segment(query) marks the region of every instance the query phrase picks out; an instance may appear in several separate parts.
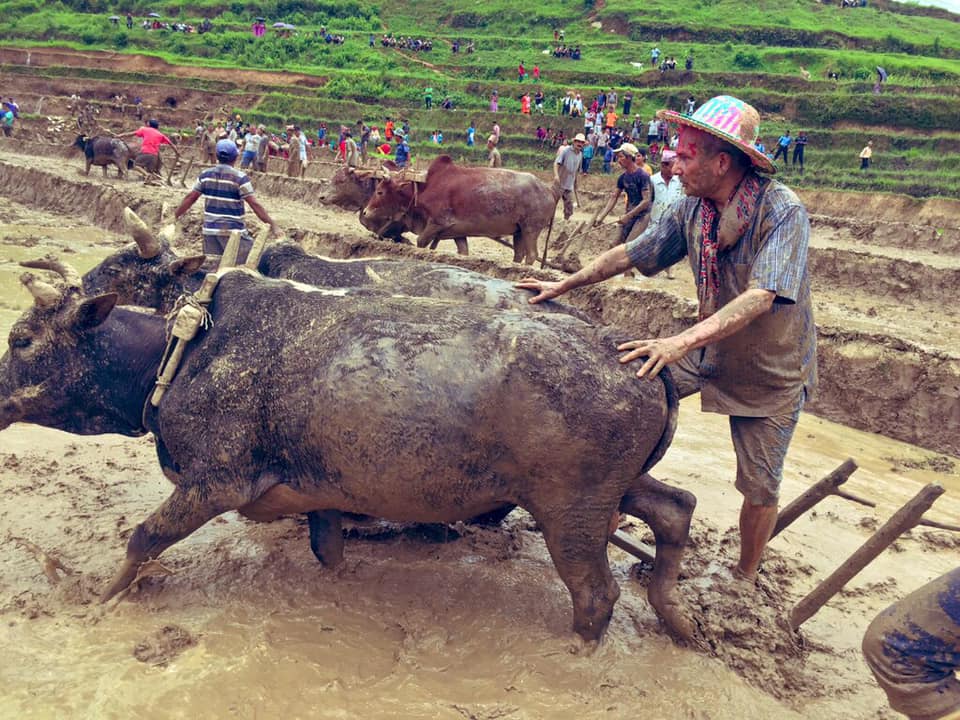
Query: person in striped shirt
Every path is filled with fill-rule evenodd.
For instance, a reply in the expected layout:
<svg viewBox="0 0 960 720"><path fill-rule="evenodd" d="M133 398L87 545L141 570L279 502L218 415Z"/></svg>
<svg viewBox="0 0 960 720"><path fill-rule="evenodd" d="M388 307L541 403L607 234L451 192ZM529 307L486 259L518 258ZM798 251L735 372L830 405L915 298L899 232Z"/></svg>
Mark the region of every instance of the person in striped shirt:
<svg viewBox="0 0 960 720"><path fill-rule="evenodd" d="M202 171L197 181L175 212L175 219L179 220L202 195L205 199L203 230L203 252L210 255L222 255L231 232L235 230L241 231L241 246L238 260L244 262L254 240L247 231L244 220L245 204L249 206L261 221L270 226L272 233L275 237L282 237L282 232L255 196L251 181L247 175L234 167L239 153L236 144L228 139L221 139L216 146L217 165Z"/></svg>
<svg viewBox="0 0 960 720"><path fill-rule="evenodd" d="M574 288L611 278L635 267L648 277L687 257L698 289L699 321L676 335L628 342L619 346L621 364L643 359L637 377L654 378L667 364L681 397L700 391L702 411L727 415L737 461L736 487L743 497L739 518L740 556L732 575L751 582L756 578L762 554L775 526L784 460L802 407L816 388L816 340L807 259L810 225L805 207L790 189L768 176L777 171L770 159L753 147L759 131L759 115L754 108L731 96L718 96L700 106L691 116L662 110L659 117L680 124L680 137L673 168L687 195L671 206L639 238L605 252L583 269L557 283L524 277L517 287L538 292L530 303L553 299Z"/></svg>

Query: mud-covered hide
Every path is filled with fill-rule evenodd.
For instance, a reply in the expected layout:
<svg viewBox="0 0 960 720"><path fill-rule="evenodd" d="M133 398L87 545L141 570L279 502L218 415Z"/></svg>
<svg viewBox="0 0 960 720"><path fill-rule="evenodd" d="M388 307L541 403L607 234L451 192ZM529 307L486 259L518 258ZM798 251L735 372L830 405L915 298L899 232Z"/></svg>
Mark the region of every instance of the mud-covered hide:
<svg viewBox="0 0 960 720"><path fill-rule="evenodd" d="M162 242L160 251L152 257L144 258L140 249L136 243L132 243L107 257L83 276L83 287L85 295L90 296L112 292L119 296L118 304L151 308L165 314L171 310L179 297L185 293L194 292L199 288L205 274L201 269L205 259L204 255L183 257L178 256L168 243Z"/></svg>
<svg viewBox="0 0 960 720"><path fill-rule="evenodd" d="M531 174L506 169L456 165L449 156L440 156L430 164L425 181L406 179L402 174L381 180L369 202L361 212L361 224L372 229L390 227L391 223L400 223L411 229L420 227L417 243L421 248L441 239L464 239L470 236L493 237L512 236L514 241L514 261L531 263L537 258L537 237L551 223L559 195L558 188L546 184Z"/></svg>
<svg viewBox="0 0 960 720"><path fill-rule="evenodd" d="M575 308L558 302L549 302L530 305L528 292L515 289L514 283L451 265L404 260L379 259L359 260L336 260L310 255L295 243L280 243L267 247L263 254L258 269L264 276L289 279L312 285L335 288L360 287L374 288L402 295L429 297L502 309L510 309L532 314L558 312L574 316L586 322L590 321L588 316Z"/></svg>
<svg viewBox="0 0 960 720"><path fill-rule="evenodd" d="M377 259L337 260L308 254L295 242L283 242L266 246L257 269L265 276L330 288L369 288L395 294L436 298L530 313L561 312L589 321L588 316L575 308L556 301L529 305L529 293L515 289L513 283L454 266L410 260ZM119 294L119 304L152 308L164 314L170 311L180 296L198 289L205 273L200 269L203 256L181 258L164 242L159 255L144 259L134 243L106 258L83 277L84 292L90 296L111 292Z"/></svg>
<svg viewBox="0 0 960 720"><path fill-rule="evenodd" d="M450 522L471 518L506 504L518 504L533 513L574 604L574 629L589 641L601 637L619 592L607 563L606 547L610 517L668 447L676 422L677 398L667 375L653 381L638 381L634 368L619 364L612 349L624 338L563 315L531 315L439 300L316 289L237 271L221 279L210 307L213 324L188 346L181 367L158 408L145 414L145 428L154 432L160 461L175 488L172 494L130 537L125 565L107 595L116 594L132 580L138 566L221 513L246 506L280 483L288 488L289 513L321 509L362 513L397 521ZM114 306L115 295L87 299L70 296L55 308L34 306L13 326L10 348L0 362L0 430L15 419L76 432L142 433L141 416L164 345L164 319Z"/></svg>
<svg viewBox="0 0 960 720"><path fill-rule="evenodd" d="M74 145L84 152L86 163L85 169L88 173L91 165L103 167L106 173L106 167L112 164L117 167L118 175L122 177L125 170L132 169L133 165L133 155L128 145L122 139L103 136L97 136L89 137L81 134L74 140Z"/></svg>

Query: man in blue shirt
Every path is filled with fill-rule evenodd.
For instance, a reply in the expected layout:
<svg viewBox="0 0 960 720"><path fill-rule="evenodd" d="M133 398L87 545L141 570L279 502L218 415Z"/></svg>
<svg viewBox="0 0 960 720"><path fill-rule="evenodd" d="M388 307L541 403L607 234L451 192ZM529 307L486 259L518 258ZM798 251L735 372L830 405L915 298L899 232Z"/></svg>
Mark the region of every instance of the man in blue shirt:
<svg viewBox="0 0 960 720"><path fill-rule="evenodd" d="M231 232L238 229L242 233L241 244L238 260L243 263L252 246L252 238L247 231L243 218L245 203L250 206L259 219L270 227L274 237L282 237L282 232L254 195L254 191L249 176L234 167L238 156L237 144L228 139L222 139L216 144L217 165L202 172L194 186L185 197L175 212L175 220L184 215L202 195L205 199L203 234L203 252L212 255L222 255Z"/></svg>
<svg viewBox="0 0 960 720"><path fill-rule="evenodd" d="M395 162L398 167L402 168L408 165L410 157L410 148L405 139L406 135L403 130L395 130L393 133L397 141L395 152Z"/></svg>
<svg viewBox="0 0 960 720"><path fill-rule="evenodd" d="M618 219L620 227L620 243L626 242L642 232L646 227L653 197L652 188L649 176L637 162L639 151L637 147L631 143L624 143L612 151L624 173L618 178L616 186L606 206L594 221L594 225L599 225L607 215L616 205L622 193L627 193L627 212Z"/></svg>
<svg viewBox="0 0 960 720"><path fill-rule="evenodd" d="M777 149L773 158L774 162L782 155L785 164L788 162L788 149L792 140L790 132L789 130L777 140Z"/></svg>

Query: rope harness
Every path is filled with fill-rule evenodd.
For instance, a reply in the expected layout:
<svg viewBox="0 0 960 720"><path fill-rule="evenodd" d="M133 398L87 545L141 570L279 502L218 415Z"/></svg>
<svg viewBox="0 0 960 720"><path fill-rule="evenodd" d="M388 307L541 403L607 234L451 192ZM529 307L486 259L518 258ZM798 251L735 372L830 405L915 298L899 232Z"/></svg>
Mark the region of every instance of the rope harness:
<svg viewBox="0 0 960 720"><path fill-rule="evenodd" d="M166 318L165 331L167 342L157 373L157 379L149 403L154 407L158 407L163 396L175 377L188 342L196 337L201 328L207 330L214 325L213 319L207 307L212 300L214 292L221 278L228 273L242 269L256 273L256 268L265 245L268 232L265 228L257 237L244 265L240 267L236 266L241 234L237 231L233 231L222 256L218 270L205 276L200 288L195 292L181 295Z"/></svg>

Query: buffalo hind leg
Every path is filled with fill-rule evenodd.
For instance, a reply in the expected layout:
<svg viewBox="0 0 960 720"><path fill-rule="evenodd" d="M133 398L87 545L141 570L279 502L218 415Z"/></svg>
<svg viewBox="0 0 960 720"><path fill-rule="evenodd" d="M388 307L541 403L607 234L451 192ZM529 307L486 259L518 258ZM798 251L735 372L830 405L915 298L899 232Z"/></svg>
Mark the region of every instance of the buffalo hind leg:
<svg viewBox="0 0 960 720"><path fill-rule="evenodd" d="M307 513L311 549L321 564L325 567L337 567L343 560L344 544L341 517L341 513L336 510L316 510Z"/></svg>
<svg viewBox="0 0 960 720"><path fill-rule="evenodd" d="M519 226L513 236L513 249L514 253L513 262L531 265L537 260L537 236L525 231Z"/></svg>
<svg viewBox="0 0 960 720"><path fill-rule="evenodd" d="M648 591L649 601L670 632L679 640L688 641L693 638L694 626L688 610L680 597L677 585L682 555L687 541L696 499L692 493L666 485L645 473L628 491L620 503L620 511L634 516L644 521L653 531L656 541L656 554L652 576Z"/></svg>
<svg viewBox="0 0 960 720"><path fill-rule="evenodd" d="M541 529L548 549L559 574L570 593L573 605L573 630L587 642L598 642L607 628L620 592L610 570L606 549L609 512L582 511L586 501L577 507L567 507L558 512L554 507L548 517L531 512Z"/></svg>
<svg viewBox="0 0 960 720"><path fill-rule="evenodd" d="M217 515L250 502L253 498L240 496L235 488L207 487L199 489L195 486L191 489L177 488L147 519L136 527L128 542L126 557L122 566L108 589L101 597L101 602L106 602L127 587L135 579L141 564L149 559L158 557L164 550L186 537Z"/></svg>

